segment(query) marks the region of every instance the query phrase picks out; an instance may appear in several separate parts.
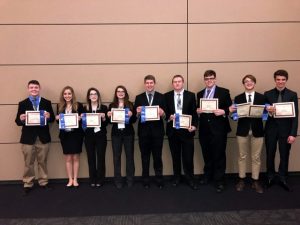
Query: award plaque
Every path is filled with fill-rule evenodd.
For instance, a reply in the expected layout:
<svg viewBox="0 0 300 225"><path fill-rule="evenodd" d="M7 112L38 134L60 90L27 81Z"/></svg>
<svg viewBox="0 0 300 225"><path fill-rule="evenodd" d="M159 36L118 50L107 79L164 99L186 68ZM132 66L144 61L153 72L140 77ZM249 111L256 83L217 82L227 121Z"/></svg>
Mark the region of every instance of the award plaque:
<svg viewBox="0 0 300 225"><path fill-rule="evenodd" d="M200 98L200 105L199 103L201 110L205 113L212 113L213 111L218 109L218 100L217 98L209 99L204 98Z"/></svg>
<svg viewBox="0 0 300 225"><path fill-rule="evenodd" d="M145 106L145 121L153 121L160 120L159 111L159 106Z"/></svg>
<svg viewBox="0 0 300 225"><path fill-rule="evenodd" d="M113 108L111 110L112 115L111 116L111 122L114 123L125 123L125 109Z"/></svg>
<svg viewBox="0 0 300 225"><path fill-rule="evenodd" d="M86 127L101 127L101 117L100 113L86 113Z"/></svg>
<svg viewBox="0 0 300 225"><path fill-rule="evenodd" d="M45 122L42 124L41 123L41 116L40 111L26 111L25 114L26 114L25 125L28 126L39 126L44 125L42 126L46 125L46 117L43 121Z"/></svg>
<svg viewBox="0 0 300 225"><path fill-rule="evenodd" d="M63 114L63 115L59 120L59 129L68 129L77 128L79 127L78 118L78 113L71 113L67 114Z"/></svg>
<svg viewBox="0 0 300 225"><path fill-rule="evenodd" d="M280 103L274 103L273 106L275 107L275 111L274 118L290 118L295 117L295 109L294 102L284 102Z"/></svg>
<svg viewBox="0 0 300 225"><path fill-rule="evenodd" d="M173 121L173 127L176 128L189 129L191 127L192 117L193 116L189 115L182 114L177 116L179 116L179 124L176 125L176 117Z"/></svg>

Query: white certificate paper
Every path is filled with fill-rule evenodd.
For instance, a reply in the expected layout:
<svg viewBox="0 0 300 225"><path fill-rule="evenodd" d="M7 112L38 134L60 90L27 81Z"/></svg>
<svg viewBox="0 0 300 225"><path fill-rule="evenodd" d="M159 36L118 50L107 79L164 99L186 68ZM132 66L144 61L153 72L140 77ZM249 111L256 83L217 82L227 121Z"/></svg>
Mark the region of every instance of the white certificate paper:
<svg viewBox="0 0 300 225"><path fill-rule="evenodd" d="M264 105L250 105L249 113L249 117L254 118L262 118L265 107Z"/></svg>
<svg viewBox="0 0 300 225"><path fill-rule="evenodd" d="M200 98L200 105L199 103L201 110L205 113L212 113L213 111L218 109L218 100L217 98L209 99L204 98Z"/></svg>
<svg viewBox="0 0 300 225"><path fill-rule="evenodd" d="M280 103L274 103L273 106L275 107L275 111L274 118L288 118L295 117L295 109L294 102L284 102Z"/></svg>
<svg viewBox="0 0 300 225"><path fill-rule="evenodd" d="M86 126L89 127L101 127L101 117L100 113L86 113Z"/></svg>
<svg viewBox="0 0 300 225"><path fill-rule="evenodd" d="M112 113L111 118L111 122L114 123L125 123L125 109L113 108L111 110Z"/></svg>
<svg viewBox="0 0 300 225"><path fill-rule="evenodd" d="M145 120L147 121L151 121L160 120L159 113L159 106L145 106Z"/></svg>
<svg viewBox="0 0 300 225"><path fill-rule="evenodd" d="M40 111L27 111L25 112L26 116L25 125L28 126L41 126L41 125ZM46 125L46 117L44 123L45 124L42 124L43 125Z"/></svg>
<svg viewBox="0 0 300 225"><path fill-rule="evenodd" d="M239 118L247 117L249 116L250 104L251 103L241 103L243 104L239 104L235 105L237 106L237 113Z"/></svg>
<svg viewBox="0 0 300 225"><path fill-rule="evenodd" d="M192 116L190 115L181 114L180 116L179 114L179 127L183 129L189 129L191 126ZM173 123L173 127L176 128L176 121L174 117Z"/></svg>
<svg viewBox="0 0 300 225"><path fill-rule="evenodd" d="M64 114L64 122L65 126L64 129L78 128L79 127L78 118L78 113L71 113L69 114ZM59 129L62 129L61 122L61 120L59 120Z"/></svg>

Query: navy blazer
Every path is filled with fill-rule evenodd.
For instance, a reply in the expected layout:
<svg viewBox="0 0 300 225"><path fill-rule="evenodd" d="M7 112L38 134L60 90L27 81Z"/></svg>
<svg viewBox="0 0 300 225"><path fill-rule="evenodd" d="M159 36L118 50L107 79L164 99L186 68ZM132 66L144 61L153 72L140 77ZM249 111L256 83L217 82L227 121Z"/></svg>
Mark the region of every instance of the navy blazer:
<svg viewBox="0 0 300 225"><path fill-rule="evenodd" d="M253 136L256 137L263 137L264 135L264 130L262 118L248 118L244 117L246 118L239 118L237 128L236 135L245 137L248 136L250 128L251 128ZM266 101L264 95L261 94L255 91L253 103L255 105L265 105ZM234 98L234 103L237 104L247 103L245 92L244 92Z"/></svg>
<svg viewBox="0 0 300 225"><path fill-rule="evenodd" d="M18 126L22 126L22 132L20 140L20 143L25 144L33 145L35 142L37 137L39 137L40 141L45 144L51 142L51 138L49 130L49 126L48 123L54 122L55 118L54 113L52 107L51 101L48 100L44 98L41 98L40 102L39 107L40 110L44 110L50 113L50 117L47 121L47 122L46 126L25 126L25 122L20 120L20 116L21 114L25 114L25 111L33 111L34 109L32 103L29 98L28 98L20 102L19 101L18 110L15 121Z"/></svg>
<svg viewBox="0 0 300 225"><path fill-rule="evenodd" d="M192 92L184 90L183 95L183 99L182 114L191 115L192 117L191 125L197 127L197 120L196 103L195 94ZM175 114L174 92L175 91L170 91L170 92L165 93L166 111L165 109L167 123L166 130L167 135L170 136L173 134L176 129L174 128L173 127L173 121L168 121L170 116L171 115ZM195 131L191 132L190 132L186 129L179 129L178 132L182 135L188 137L192 137L195 135Z"/></svg>
<svg viewBox="0 0 300 225"><path fill-rule="evenodd" d="M154 121L147 121L143 123L142 124L140 119L139 118L138 127L138 136L146 136L150 135L154 137L159 137L164 136L164 127L163 120L161 117L160 120ZM154 106L158 106L165 111L165 105L164 96L160 93L156 91L154 93L152 104ZM148 100L146 94L146 92L136 96L135 103L134 107L135 109L140 106L149 106Z"/></svg>
<svg viewBox="0 0 300 225"><path fill-rule="evenodd" d="M199 117L199 135L205 134L208 128L213 133L217 134L222 133L227 133L231 131L231 129L228 118L229 112L229 108L232 104L232 101L230 95L229 90L221 87L216 86L213 99L214 98L218 98L218 109L222 109L226 112L224 116L216 116L212 113L201 113ZM197 93L197 99L198 109L200 106L200 98L203 98L205 93L205 89L204 89Z"/></svg>
<svg viewBox="0 0 300 225"><path fill-rule="evenodd" d="M282 102L294 102L295 107L295 111L296 117L292 118L274 118L271 116L269 116L267 122L266 121L265 133L269 135L275 135L278 130L280 137L297 136L298 122L298 100L297 93L289 89L285 88L283 92L282 98ZM272 105L273 103L277 103L278 96L278 92L276 88L274 88L264 93L267 103L271 104Z"/></svg>

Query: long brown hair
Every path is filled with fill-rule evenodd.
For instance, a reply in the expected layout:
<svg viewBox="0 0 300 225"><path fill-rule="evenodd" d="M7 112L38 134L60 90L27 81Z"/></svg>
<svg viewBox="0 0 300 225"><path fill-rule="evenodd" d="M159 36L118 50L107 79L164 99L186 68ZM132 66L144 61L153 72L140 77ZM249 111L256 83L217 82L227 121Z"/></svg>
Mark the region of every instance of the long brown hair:
<svg viewBox="0 0 300 225"><path fill-rule="evenodd" d="M58 105L58 113L64 113L64 112L66 108L66 102L64 98L64 93L66 90L70 90L72 94L71 105L72 103L72 110L73 110L77 111L78 107L78 105L75 94L74 90L71 86L67 86L63 88L60 95L60 101Z"/></svg>
<svg viewBox="0 0 300 225"><path fill-rule="evenodd" d="M97 104L97 108L98 110L101 106L101 96L99 90L96 88L92 87L88 89L86 99L87 104L86 107L88 111L93 108L91 106L90 93L91 91L95 91L96 92L98 97Z"/></svg>
<svg viewBox="0 0 300 225"><path fill-rule="evenodd" d="M130 108L131 112L133 109L133 103L129 101L129 96L126 88L122 85L118 85L115 89L114 96L112 104L112 106L117 108L119 105L119 101L117 95L117 91L119 88L123 89L125 93L124 102L124 107L126 107Z"/></svg>

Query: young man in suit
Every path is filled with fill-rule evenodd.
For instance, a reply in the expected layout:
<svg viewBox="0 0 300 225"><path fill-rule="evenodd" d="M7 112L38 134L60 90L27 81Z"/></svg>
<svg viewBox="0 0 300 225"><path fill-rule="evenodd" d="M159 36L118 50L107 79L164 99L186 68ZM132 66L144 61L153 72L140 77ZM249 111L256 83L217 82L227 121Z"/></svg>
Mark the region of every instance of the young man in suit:
<svg viewBox="0 0 300 225"><path fill-rule="evenodd" d="M165 94L166 108L166 117L167 123L166 132L168 137L169 145L171 152L173 164L173 168L174 176L172 182L173 186L178 186L180 182L181 176L181 161L182 161L185 179L188 185L195 190L199 188L194 178L194 165L193 161L194 155L194 137L197 124L196 104L195 99L195 94L184 89L184 79L182 75L175 75L172 80L173 90ZM178 127L173 127L173 120L177 120L175 115L182 115L183 114L192 116L191 122L191 126L186 129Z"/></svg>
<svg viewBox="0 0 300 225"><path fill-rule="evenodd" d="M150 186L149 168L150 164L150 158L152 153L153 159L153 165L155 173L155 178L157 186L162 189L164 185L163 178L162 148L163 146L164 133L164 128L163 119L165 116L165 108L164 95L154 90L156 82L154 75L147 75L144 79L145 92L142 93L136 96L135 102L135 106L139 120L138 127L139 145L141 153L142 163L142 173L143 185L147 190ZM160 120L146 121L141 114L144 109L143 106L158 106L159 108L158 115Z"/></svg>
<svg viewBox="0 0 300 225"><path fill-rule="evenodd" d="M298 100L297 93L285 87L288 80L288 75L287 71L283 70L277 70L274 74L275 88L272 89L264 93L266 100L271 106L267 107L267 112L268 110L270 116L268 118L265 129L265 137L267 157L267 186L270 187L275 183L275 179L276 175L275 170L275 157L277 146L279 146L280 162L278 171L279 179L279 184L287 191L291 191L291 189L287 182L288 170L289 157L291 146L295 141L297 135L298 123ZM280 102L293 102L295 107L295 117L283 118L274 118L274 114L276 113L276 108L271 104Z"/></svg>
<svg viewBox="0 0 300 225"><path fill-rule="evenodd" d="M259 181L259 177L261 165L261 155L263 144L264 131L262 118L256 118L244 117L242 118L238 118L238 121L236 135L239 153L238 161L239 173L239 180L236 186L236 191L243 191L245 187L246 169L247 162L247 158L250 151L252 171L252 183L251 187L258 193L263 193L263 189ZM244 86L245 91L234 98L234 103L237 104L249 103L252 105L265 105L265 96L255 91L256 78L252 75L247 75L243 77L242 82ZM232 112L236 112L237 108L236 105L232 105L229 109L231 113Z"/></svg>
<svg viewBox="0 0 300 225"><path fill-rule="evenodd" d="M207 184L209 180L213 179L215 182L217 192L220 193L225 189L224 178L226 167L226 153L225 153L227 141L227 133L231 131L230 125L228 120L229 108L232 103L230 96L229 90L221 87L216 86L216 73L212 70L207 70L204 74L204 78L205 88L197 93L197 104L198 102L197 112L199 115L199 139L202 151L204 162L204 174L203 179L199 182L202 184ZM200 107L200 98L211 99L218 99L218 108L208 113L203 111Z"/></svg>
<svg viewBox="0 0 300 225"><path fill-rule="evenodd" d="M38 170L38 174L37 176L39 185L45 189L49 189L48 183L47 162L47 157L49 149L49 144L51 140L48 123L53 122L55 118L53 111L52 106L50 101L44 98L40 97L40 83L36 80L32 80L28 82L28 87L29 97L19 103L18 110L15 121L18 126L22 126L22 132L20 142L22 145L22 150L25 164L23 177L24 189L24 193L27 194L32 190L34 183L35 176L34 167L35 161L37 161ZM40 111L41 125L27 126L26 123L26 111ZM47 121L43 125L43 117Z"/></svg>

